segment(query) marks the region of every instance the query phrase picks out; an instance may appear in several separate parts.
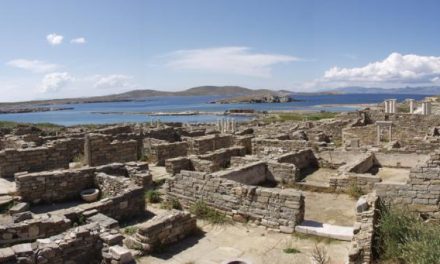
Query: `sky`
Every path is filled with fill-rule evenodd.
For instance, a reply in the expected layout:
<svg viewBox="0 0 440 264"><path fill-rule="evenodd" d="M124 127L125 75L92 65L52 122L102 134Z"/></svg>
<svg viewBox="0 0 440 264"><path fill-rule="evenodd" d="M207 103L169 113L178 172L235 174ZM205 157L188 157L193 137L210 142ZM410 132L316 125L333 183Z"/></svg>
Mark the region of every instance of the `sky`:
<svg viewBox="0 0 440 264"><path fill-rule="evenodd" d="M262 88L309 92L348 86L382 87L425 86L440 85L440 16L440 1L434 0L266 0L221 0L216 1L198 0L50 0L28 1L20 0L1 0L0 5L0 102L103 95L138 89L151 89L173 91L204 85L237 85L255 89Z"/></svg>

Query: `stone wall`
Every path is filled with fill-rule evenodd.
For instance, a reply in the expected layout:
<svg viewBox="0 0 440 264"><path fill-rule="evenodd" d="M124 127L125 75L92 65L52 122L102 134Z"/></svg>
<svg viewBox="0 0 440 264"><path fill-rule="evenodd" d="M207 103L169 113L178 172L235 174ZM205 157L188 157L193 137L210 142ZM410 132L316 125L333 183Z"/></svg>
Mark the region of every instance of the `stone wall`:
<svg viewBox="0 0 440 264"><path fill-rule="evenodd" d="M153 163L157 163L160 167L165 165L165 160L172 158L184 156L188 154L188 142L176 142L174 143L152 144L145 148L146 152L145 154L149 161Z"/></svg>
<svg viewBox="0 0 440 264"><path fill-rule="evenodd" d="M309 142L304 140L283 140L269 139L254 138L252 141L252 154L259 156L278 155L290 152L301 150L307 148L311 146Z"/></svg>
<svg viewBox="0 0 440 264"><path fill-rule="evenodd" d="M195 138L194 138L190 141L192 153L198 155L204 154L208 152L214 151L218 149L231 147L234 143L234 139L233 136L229 135L225 135L213 134L215 135L211 135Z"/></svg>
<svg viewBox="0 0 440 264"><path fill-rule="evenodd" d="M181 137L179 133L175 128L171 127L167 127L163 128L154 128L143 131L145 138L151 138L163 140L170 142L174 142L182 140L181 139Z"/></svg>
<svg viewBox="0 0 440 264"><path fill-rule="evenodd" d="M286 163L293 164L297 167L296 168L300 170L309 168L318 167L319 165L316 157L311 149L307 149L299 151L292 153L288 153L281 156L277 158L277 162L282 163Z"/></svg>
<svg viewBox="0 0 440 264"><path fill-rule="evenodd" d="M425 164L412 168L407 183L403 184L379 183L375 185L376 193L385 201L403 206L409 210L425 214L435 218L440 218L440 156L440 152L435 152Z"/></svg>
<svg viewBox="0 0 440 264"><path fill-rule="evenodd" d="M303 221L304 215L304 196L299 192L292 189L276 189L245 185L234 181L215 177L210 174L198 172L182 171L172 179L168 180L166 188L167 195L178 199L182 205L187 206L201 200L214 209L221 211L229 215L235 219L248 220L260 225L280 230L281 232L292 233L295 226Z"/></svg>
<svg viewBox="0 0 440 264"><path fill-rule="evenodd" d="M116 236L114 230L109 230L96 223L92 223L71 229L59 235L38 240L34 243L19 244L9 247L0 249L0 263L8 264L25 263L32 264L43 263L47 264L70 263L77 263L100 264L104 263L121 264L135 263L131 254L125 249L117 245L121 241L119 233Z"/></svg>
<svg viewBox="0 0 440 264"><path fill-rule="evenodd" d="M116 178L127 181L132 181L139 185L144 187L146 183L151 183L151 176L148 172L148 167L143 163L136 163L122 164L117 163L96 167L90 167L75 169L49 171L34 173L24 173L16 174L15 182L16 182L17 193L23 202L38 203L49 203L80 199L80 192L85 189L98 187L104 183L101 176L94 176L98 173L102 172L117 176ZM110 184L119 188L117 193L121 193L127 185L121 182L117 184ZM113 179L109 175L103 179ZM107 189L100 188L105 193ZM116 192L110 192L111 196Z"/></svg>
<svg viewBox="0 0 440 264"><path fill-rule="evenodd" d="M115 162L123 162L134 161L138 160L141 156L142 150L142 142L133 139L125 141L114 140L112 136L105 135L99 134L87 134L85 142L85 158L87 165L92 166L96 166L110 163Z"/></svg>
<svg viewBox="0 0 440 264"><path fill-rule="evenodd" d="M157 249L170 244L175 243L181 240L195 232L197 228L196 221L196 217L187 212L176 210L172 210L163 214L156 216L150 220L138 226L137 232L134 237L131 237L124 241L126 245L135 249L141 248L145 251L149 252L153 252Z"/></svg>
<svg viewBox="0 0 440 264"><path fill-rule="evenodd" d="M356 208L356 220L354 234L351 244L351 247L349 253L349 264L366 264L375 263L374 254L375 230L379 216L379 198L373 193L363 196L358 200Z"/></svg>
<svg viewBox="0 0 440 264"><path fill-rule="evenodd" d="M268 178L266 162L262 161L258 161L260 162L251 163L241 167L234 167L227 170L217 172L212 174L213 177L215 177L232 180L243 184L252 185L258 185L264 183Z"/></svg>
<svg viewBox="0 0 440 264"><path fill-rule="evenodd" d="M63 168L68 168L69 164L73 160L75 156L81 153L77 146L78 142L82 143L81 139L71 138L73 139L63 139L49 142L47 145L35 148L19 149L7 149L0 151L0 177L13 177L15 173L26 171L32 172Z"/></svg>
<svg viewBox="0 0 440 264"><path fill-rule="evenodd" d="M54 216L50 217L46 216L27 220L17 223L12 223L4 225L0 225L0 245L7 245L25 242L33 241L38 238L44 238L58 234L65 231L71 227L71 221L65 217L61 216Z"/></svg>

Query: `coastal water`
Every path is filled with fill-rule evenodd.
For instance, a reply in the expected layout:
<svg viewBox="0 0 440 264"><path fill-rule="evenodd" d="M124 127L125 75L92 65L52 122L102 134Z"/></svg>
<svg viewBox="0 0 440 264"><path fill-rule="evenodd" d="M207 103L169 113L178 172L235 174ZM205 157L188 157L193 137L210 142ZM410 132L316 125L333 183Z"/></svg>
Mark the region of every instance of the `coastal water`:
<svg viewBox="0 0 440 264"><path fill-rule="evenodd" d="M358 108L352 104L366 104L383 102L385 99L394 98L400 101L410 98L418 100L422 100L427 95L411 95L407 94L403 95L381 94L345 94L341 95L295 95L294 98L300 100L295 102L276 104L209 104L209 102L222 98L213 96L189 96L155 97L129 102L119 102L101 103L56 105L63 107L72 107L75 109L69 110L46 112L11 114L0 114L0 121L32 122L37 123L48 122L63 125L92 124L98 124L128 122L146 122L159 119L164 122L213 122L222 117L214 114L230 109L253 109L261 111L268 110L287 110L340 111L353 111ZM181 112L188 111L213 112L201 115L180 116L176 115L166 116L151 116L144 113L149 112ZM249 119L246 117L233 117L239 121Z"/></svg>

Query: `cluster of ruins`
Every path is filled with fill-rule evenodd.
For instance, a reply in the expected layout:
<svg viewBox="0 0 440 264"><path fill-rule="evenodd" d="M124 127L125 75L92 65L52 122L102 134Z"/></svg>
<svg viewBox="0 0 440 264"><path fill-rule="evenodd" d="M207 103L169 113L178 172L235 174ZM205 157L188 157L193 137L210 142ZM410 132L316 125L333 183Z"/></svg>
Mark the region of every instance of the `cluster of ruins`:
<svg viewBox="0 0 440 264"><path fill-rule="evenodd" d="M1 130L0 153L0 263L135 263L134 253L150 254L197 232L197 219L186 210L201 200L210 208L225 215L231 219L285 234L300 233L350 241L351 245L346 257L347 263L374 263L375 227L382 201L402 205L429 218L440 218L440 132L440 119L431 113L431 102L423 102L420 111L416 111L415 101L409 100L409 113L399 113L397 100L386 100L382 109L370 109L340 114L332 119L317 121L285 122L266 123L259 120L246 123L238 123L231 119L220 120L215 124L190 125L178 123L137 124L106 126L99 128L74 127L55 132L48 132L27 126ZM353 213L340 221L327 222L326 213L322 212L319 217L311 213L315 204L324 203L324 194L350 194L355 190L361 195L359 199L347 202ZM173 209L157 215L146 205L145 192L158 187L165 200L176 201L182 206L183 211ZM130 234L121 231L132 219L143 219ZM154 172L162 169L165 185L159 186L153 182L160 178Z"/></svg>

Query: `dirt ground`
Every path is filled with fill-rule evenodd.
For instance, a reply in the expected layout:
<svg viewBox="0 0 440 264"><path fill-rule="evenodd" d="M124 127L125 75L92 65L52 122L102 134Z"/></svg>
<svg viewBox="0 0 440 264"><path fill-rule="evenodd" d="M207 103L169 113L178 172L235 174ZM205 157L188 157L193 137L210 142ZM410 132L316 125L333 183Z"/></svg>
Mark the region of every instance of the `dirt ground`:
<svg viewBox="0 0 440 264"><path fill-rule="evenodd" d="M323 168L319 168L310 174L305 177L303 181L307 183L307 184L321 186L329 186L329 182L331 177L336 175L337 171L333 169Z"/></svg>
<svg viewBox="0 0 440 264"><path fill-rule="evenodd" d="M382 167L377 174L377 176L381 178L384 183L406 183L409 178L410 171L409 169L399 168L392 168Z"/></svg>
<svg viewBox="0 0 440 264"><path fill-rule="evenodd" d="M313 237L298 236L268 231L261 227L252 227L248 225L236 223L232 224L214 226L198 220L198 225L204 233L194 237L190 237L178 243L167 248L165 252L151 256L141 257L137 263L150 264L168 263L171 264L219 264L234 260L244 260L251 264L285 264L292 263L305 264L312 263L312 254L316 245L325 249L330 259L330 263L336 264L345 263L349 248L350 243L341 241L329 240L323 240ZM283 252L287 248L293 248L299 251L298 253L290 254Z"/></svg>
<svg viewBox="0 0 440 264"><path fill-rule="evenodd" d="M356 200L346 194L324 193L315 192L303 191L305 198L305 220L311 220L318 221L318 222L344 226L353 226L356 219L355 210Z"/></svg>

